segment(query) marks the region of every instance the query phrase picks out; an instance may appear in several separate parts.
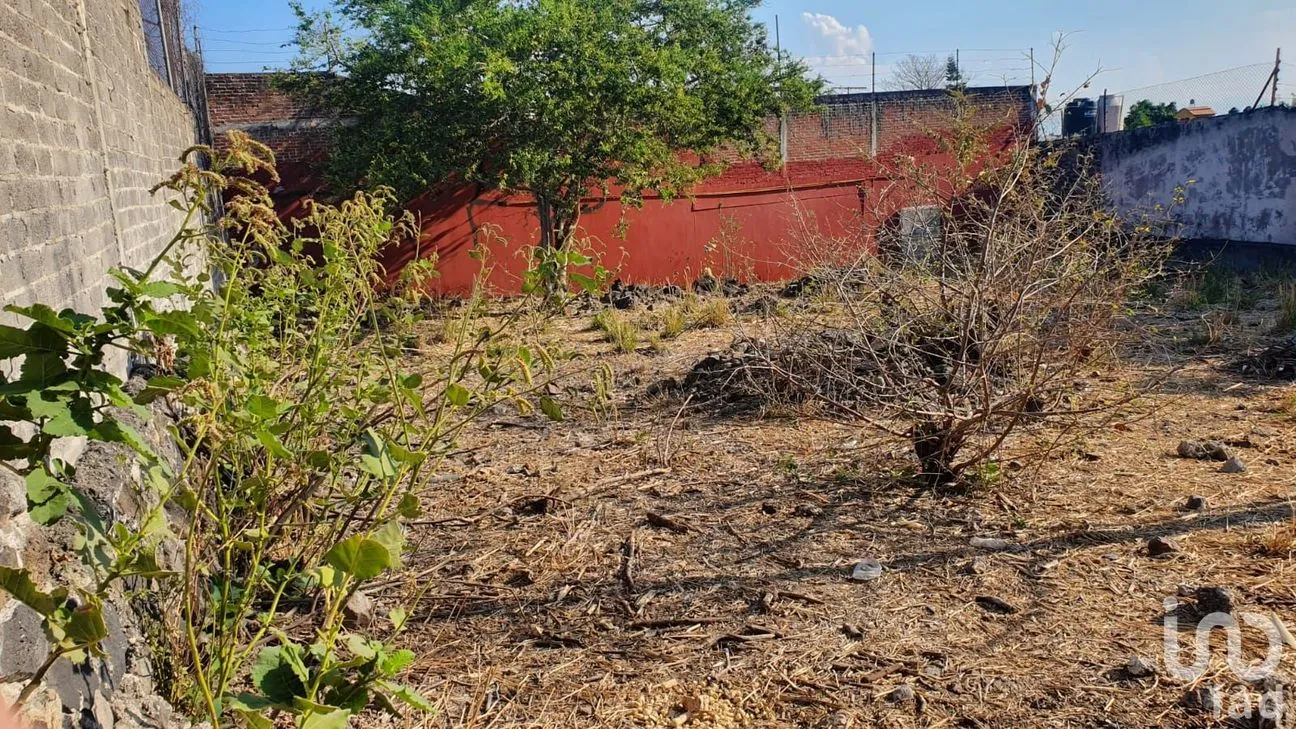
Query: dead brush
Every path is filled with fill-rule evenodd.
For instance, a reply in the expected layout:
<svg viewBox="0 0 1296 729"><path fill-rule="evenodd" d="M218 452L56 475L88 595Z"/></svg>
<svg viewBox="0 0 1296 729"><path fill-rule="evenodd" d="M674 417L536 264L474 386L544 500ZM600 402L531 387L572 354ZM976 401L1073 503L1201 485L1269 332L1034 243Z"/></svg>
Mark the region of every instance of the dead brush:
<svg viewBox="0 0 1296 729"><path fill-rule="evenodd" d="M733 313L727 299L721 298L711 298L697 303L694 307L691 316L691 326L697 328L720 328L730 325L733 321Z"/></svg>
<svg viewBox="0 0 1296 729"><path fill-rule="evenodd" d="M1279 309L1274 328L1274 334L1283 334L1296 331L1296 283L1286 283L1278 286L1278 299Z"/></svg>
<svg viewBox="0 0 1296 729"><path fill-rule="evenodd" d="M880 256L865 254L852 264L835 266L824 282L828 306L792 318L758 353L750 369L764 375L746 380L769 389L768 398L808 402L831 417L865 425L908 441L924 479L936 485L959 481L988 463L1016 430L1042 424L1075 434L1100 423L1141 395L1150 384L1101 398L1077 393L1073 384L1092 370L1094 358L1146 341L1126 315L1126 303L1146 282L1159 274L1168 249L1155 223L1132 225L1108 212L1091 159L1077 150L1035 147L1024 142L1009 149L993 168L977 170L962 163L947 168L906 167L894 200L878 199L878 219L893 218L917 199L936 210L930 216L939 232L925 237L926 254L911 255L912 245L889 245L885 231L877 242ZM953 150L969 149L974 145L950 138ZM957 124L952 136L977 133Z"/></svg>
<svg viewBox="0 0 1296 729"><path fill-rule="evenodd" d="M1286 559L1291 557L1296 551L1296 509L1294 509L1292 517L1285 523L1272 526L1269 534L1259 539L1258 548L1261 553L1268 556Z"/></svg>

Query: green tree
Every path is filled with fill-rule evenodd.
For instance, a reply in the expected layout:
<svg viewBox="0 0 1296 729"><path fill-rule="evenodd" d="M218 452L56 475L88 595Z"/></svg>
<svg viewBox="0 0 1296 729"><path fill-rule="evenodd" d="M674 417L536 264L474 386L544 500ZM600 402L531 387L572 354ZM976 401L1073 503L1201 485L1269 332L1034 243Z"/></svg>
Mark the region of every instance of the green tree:
<svg viewBox="0 0 1296 729"><path fill-rule="evenodd" d="M772 140L765 122L770 116L811 107L824 82L808 77L806 66L770 49L764 28L749 15L761 0L339 0L335 14L300 15L299 43L304 51L296 69L328 72L296 75L287 85L359 118L337 132L330 179L342 188L383 184L408 197L447 179L532 195L538 208L541 251L565 248L592 196L638 204L647 190L672 198L719 169L718 154L731 150L768 159Z"/></svg>
<svg viewBox="0 0 1296 729"><path fill-rule="evenodd" d="M1125 117L1124 126L1126 130L1148 127L1175 120L1178 110L1175 102L1158 104L1145 99L1137 102L1131 106Z"/></svg>
<svg viewBox="0 0 1296 729"><path fill-rule="evenodd" d="M949 55L946 61L945 70L945 79L947 88L952 89L959 89L966 87L966 81L961 70L957 58L953 55Z"/></svg>

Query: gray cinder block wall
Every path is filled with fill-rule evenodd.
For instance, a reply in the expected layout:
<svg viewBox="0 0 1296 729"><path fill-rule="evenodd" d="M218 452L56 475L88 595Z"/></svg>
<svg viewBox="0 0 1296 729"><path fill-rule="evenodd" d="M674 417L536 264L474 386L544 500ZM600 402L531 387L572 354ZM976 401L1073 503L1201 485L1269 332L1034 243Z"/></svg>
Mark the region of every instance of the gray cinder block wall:
<svg viewBox="0 0 1296 729"><path fill-rule="evenodd" d="M1101 167L1104 188L1116 208L1132 218L1146 213L1157 219L1164 214L1154 211L1155 204L1170 205L1177 187L1184 186L1184 203L1170 207L1169 216L1180 225L1179 235L1187 241L1221 241L1273 245L1277 248L1296 247L1296 108L1274 107L1105 135L1094 140Z"/></svg>
<svg viewBox="0 0 1296 729"><path fill-rule="evenodd" d="M96 313L104 302L110 267L141 267L160 250L180 226L181 215L148 189L175 171L180 153L196 141L196 118L148 62L139 0L0 0L0 304L42 303ZM27 706L29 727L98 726L171 726L170 708L154 694L148 647L126 600L120 599L109 609L114 635L106 646L109 660L74 667L62 660ZM0 469L0 565L29 568L43 588L76 580L77 557L70 552L71 524L43 530L28 519L22 482ZM36 613L0 594L0 699L11 702L25 678L44 659L45 647ZM83 456L80 477L90 474L111 494L123 488L132 476L122 456L100 458L92 446ZM0 324L21 323L16 316L0 313ZM124 358L110 364L124 376Z"/></svg>

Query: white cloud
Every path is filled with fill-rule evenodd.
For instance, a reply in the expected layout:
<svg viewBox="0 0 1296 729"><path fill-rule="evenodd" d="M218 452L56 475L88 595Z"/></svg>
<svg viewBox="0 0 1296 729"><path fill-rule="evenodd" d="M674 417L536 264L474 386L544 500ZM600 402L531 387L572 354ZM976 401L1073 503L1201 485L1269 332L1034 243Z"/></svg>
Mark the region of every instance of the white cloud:
<svg viewBox="0 0 1296 729"><path fill-rule="evenodd" d="M804 12L802 16L803 21L813 29L821 38L823 42L815 44L822 48L821 57L838 58L859 57L870 53L873 49L873 42L868 28L862 24L854 27L843 25L836 17L826 14Z"/></svg>

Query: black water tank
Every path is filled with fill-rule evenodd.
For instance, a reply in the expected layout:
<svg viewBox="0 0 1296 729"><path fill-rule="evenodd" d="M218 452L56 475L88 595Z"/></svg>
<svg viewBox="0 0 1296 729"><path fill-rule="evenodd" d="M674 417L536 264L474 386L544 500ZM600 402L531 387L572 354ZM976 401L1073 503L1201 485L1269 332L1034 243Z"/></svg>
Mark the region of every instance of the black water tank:
<svg viewBox="0 0 1296 729"><path fill-rule="evenodd" d="M1088 98L1077 98L1069 102L1064 109L1062 124L1062 135L1067 136L1084 135L1096 133L1097 129L1097 108L1095 102Z"/></svg>

